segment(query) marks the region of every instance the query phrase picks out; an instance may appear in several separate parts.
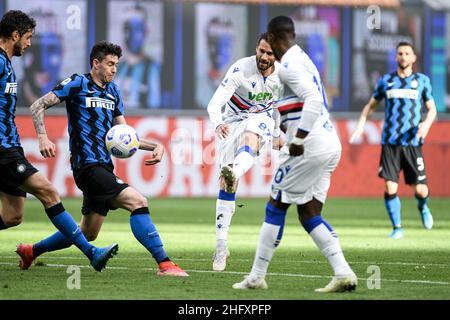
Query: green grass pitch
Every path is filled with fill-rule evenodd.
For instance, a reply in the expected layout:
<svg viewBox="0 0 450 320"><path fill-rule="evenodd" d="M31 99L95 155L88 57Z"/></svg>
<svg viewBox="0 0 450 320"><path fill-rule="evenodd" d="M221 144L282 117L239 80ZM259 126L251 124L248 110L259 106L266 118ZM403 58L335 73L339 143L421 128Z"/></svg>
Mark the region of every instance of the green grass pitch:
<svg viewBox="0 0 450 320"><path fill-rule="evenodd" d="M88 260L75 248L45 254L27 271L19 270L15 247L20 242L33 243L49 235L55 230L37 200L27 200L26 211L23 223L18 227L0 232L0 299L156 299L160 300L235 299L241 300L284 299L450 299L450 199L431 198L430 207L436 222L432 231L423 230L414 199L402 199L402 214L405 238L398 240L387 239L391 227L381 199L328 199L322 214L338 233L345 255L359 278L359 285L354 293L324 294L315 293L314 289L326 285L331 277L331 268L298 222L294 207L289 210L283 239L275 254L266 279L270 290L235 291L231 286L249 272L252 264L261 224L264 218L265 199L237 199L237 213L233 219L229 237L230 256L227 271L219 273L211 271L211 259L215 243L215 199L151 199L149 203L151 214L170 257L191 275L187 278L156 277L156 264L149 254L135 239L130 230L128 213L120 210L110 212L94 245L103 246L116 241L120 244L119 254L109 262L107 269L99 273L90 268ZM80 266L80 289L68 289L67 282L71 274L67 272L70 265ZM79 221L81 200L77 199L67 199L63 202L70 213ZM368 283L373 285L369 266L378 266L381 274L380 289L368 287Z"/></svg>

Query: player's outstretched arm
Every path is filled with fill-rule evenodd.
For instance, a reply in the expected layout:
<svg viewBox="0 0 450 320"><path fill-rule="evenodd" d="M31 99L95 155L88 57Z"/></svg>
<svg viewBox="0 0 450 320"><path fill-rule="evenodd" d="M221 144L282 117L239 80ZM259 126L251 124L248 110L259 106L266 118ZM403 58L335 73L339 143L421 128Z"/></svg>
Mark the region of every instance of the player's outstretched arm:
<svg viewBox="0 0 450 320"><path fill-rule="evenodd" d="M155 142L151 142L147 140L142 140L141 138L139 149L149 151L151 152L151 158L145 160L145 165L153 165L158 163L161 161L164 154L164 149L163 145Z"/></svg>
<svg viewBox="0 0 450 320"><path fill-rule="evenodd" d="M31 112L34 125L38 138L39 144L39 148L41 155L45 158L51 157L55 157L56 153L56 147L54 143L49 140L46 131L44 121L44 116L45 110L61 102L59 98L51 91L34 102L30 107Z"/></svg>
<svg viewBox="0 0 450 320"><path fill-rule="evenodd" d="M437 114L437 111L436 106L434 100L430 100L425 103L425 105L427 109L427 114L425 120L419 124L418 129L417 136L419 139L421 138L425 139L430 129L432 124L436 118Z"/></svg>
<svg viewBox="0 0 450 320"><path fill-rule="evenodd" d="M161 144L149 141L144 139L140 139L139 144L139 149L152 152L151 153L151 158L145 160L145 164L148 165L153 165L158 163L161 161L164 154L164 148ZM114 117L114 125L123 124L127 124L124 116L122 115Z"/></svg>
<svg viewBox="0 0 450 320"><path fill-rule="evenodd" d="M358 122L356 127L353 132L349 140L350 143L352 143L363 134L364 130L364 126L367 120L374 111L378 105L378 101L372 96L368 103L365 105L362 111Z"/></svg>

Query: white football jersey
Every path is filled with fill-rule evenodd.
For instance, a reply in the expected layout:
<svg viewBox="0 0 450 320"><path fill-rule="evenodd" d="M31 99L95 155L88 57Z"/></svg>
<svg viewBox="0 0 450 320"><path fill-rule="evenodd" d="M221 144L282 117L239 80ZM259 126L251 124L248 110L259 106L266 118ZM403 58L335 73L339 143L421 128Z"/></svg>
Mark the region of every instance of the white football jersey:
<svg viewBox="0 0 450 320"><path fill-rule="evenodd" d="M305 153L320 153L341 148L340 142L336 132L329 118L326 94L324 90L318 70L310 58L298 45L294 45L284 54L280 62L281 66L279 76L282 82L286 86L283 98L278 101L276 105L281 116L280 122L282 127L286 126L287 142L290 142L297 132L298 128L310 132L305 139ZM323 142L318 142L315 138L322 138Z"/></svg>
<svg viewBox="0 0 450 320"><path fill-rule="evenodd" d="M283 87L278 76L278 73L281 67L279 63L275 62L275 71L267 77L263 77L257 67L256 56L250 56L239 60L232 65L228 70L223 80L217 89L209 103L207 109L211 120L216 127L221 124L241 120L248 117L251 113L267 113L271 118L274 104L280 97L282 93ZM226 107L222 114L222 108Z"/></svg>

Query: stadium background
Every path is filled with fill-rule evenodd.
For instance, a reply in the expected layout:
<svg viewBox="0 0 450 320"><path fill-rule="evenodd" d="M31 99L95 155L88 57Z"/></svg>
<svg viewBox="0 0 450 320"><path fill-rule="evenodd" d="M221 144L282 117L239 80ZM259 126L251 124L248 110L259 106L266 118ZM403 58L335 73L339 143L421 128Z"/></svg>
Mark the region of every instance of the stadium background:
<svg viewBox="0 0 450 320"><path fill-rule="evenodd" d="M334 119L344 147L341 162L333 178L330 196L381 196L384 184L377 176L382 119L382 107L366 128L365 137L352 146L347 142L360 111L369 98L378 75L395 69L395 44L402 39L414 42L418 56L415 69L430 76L439 119L433 126L424 146L425 159L433 196L450 197L450 178L446 168L450 163L450 143L446 134L450 128L450 5L443 1L285 1L233 1L208 2L190 1L44 0L0 0L0 14L10 9L20 9L32 14L39 21L32 46L22 59L12 59L19 81L19 102L17 123L27 157L53 182L63 196L80 196L69 169L67 123L63 104L47 112L46 122L50 138L57 144L57 158L45 161L39 154L37 142L27 106L62 80L74 73L89 72L89 50L96 41L106 39L121 44L124 49L123 66L131 55L142 61L142 67L128 73L135 76L144 73L143 81L133 80L124 70L116 77L123 93L127 118L141 136L162 142L167 152L162 164L151 168L142 165L146 153L140 153L129 160L116 162L118 175L147 196L214 197L217 192L217 165L214 159L214 133L205 108L224 72L238 58L254 54L255 41L272 16L281 14L290 15L295 21L299 41L315 62L322 76ZM240 196L265 197L270 187L270 174L277 156L266 151L247 175L237 191ZM366 24L373 16L369 4L377 4L380 11L380 28L369 29ZM399 194L412 196L412 191L401 185Z"/></svg>

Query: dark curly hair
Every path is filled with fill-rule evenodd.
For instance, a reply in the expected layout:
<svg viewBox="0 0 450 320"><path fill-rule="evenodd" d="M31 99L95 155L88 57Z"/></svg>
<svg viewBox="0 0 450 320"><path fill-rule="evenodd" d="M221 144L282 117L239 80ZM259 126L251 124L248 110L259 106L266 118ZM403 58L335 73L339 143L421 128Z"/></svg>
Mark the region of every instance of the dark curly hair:
<svg viewBox="0 0 450 320"><path fill-rule="evenodd" d="M18 31L19 35L22 37L25 33L29 31L33 31L36 26L36 21L31 17L25 13L19 10L10 10L4 14L0 22L0 38L11 38L13 31Z"/></svg>
<svg viewBox="0 0 450 320"><path fill-rule="evenodd" d="M118 57L119 59L122 55L122 50L120 46L106 41L101 41L97 43L93 46L93 47L90 54L90 62L91 68L93 65L93 60L96 59L100 61L101 61L108 55L113 55Z"/></svg>

